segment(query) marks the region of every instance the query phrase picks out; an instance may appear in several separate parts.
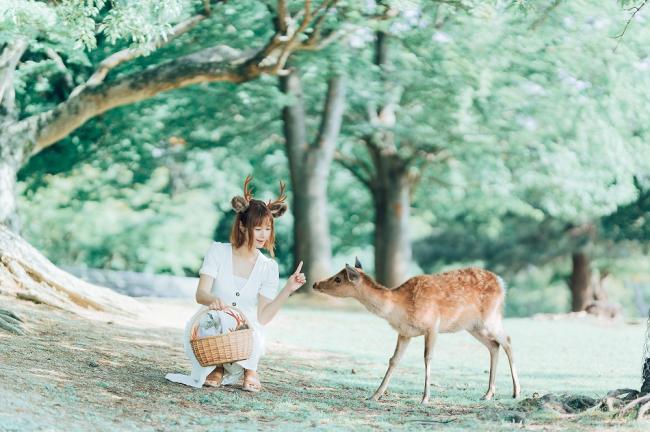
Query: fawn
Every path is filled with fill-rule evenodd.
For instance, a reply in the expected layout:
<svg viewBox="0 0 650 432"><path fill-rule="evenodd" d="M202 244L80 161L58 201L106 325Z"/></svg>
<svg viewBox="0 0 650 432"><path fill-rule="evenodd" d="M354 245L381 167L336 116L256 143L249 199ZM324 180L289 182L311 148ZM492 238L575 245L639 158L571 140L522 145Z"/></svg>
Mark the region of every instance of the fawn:
<svg viewBox="0 0 650 432"><path fill-rule="evenodd" d="M357 258L354 268L346 264L345 268L330 278L313 284L314 290L336 297L353 297L363 304L369 311L387 320L398 333L397 344L383 380L371 399L377 400L384 394L392 374L412 337L424 335L425 339L424 357L425 369L425 383L422 403L429 403L430 362L433 349L438 333L449 333L465 330L486 346L490 354L489 387L483 399L491 399L495 392L496 367L500 345L504 348L509 361L513 387L513 397L519 397L520 387L514 363L511 341L502 326L505 289L502 279L493 273L483 269L475 268L460 269L439 274L412 277L397 288L386 289L363 272L361 264Z"/></svg>

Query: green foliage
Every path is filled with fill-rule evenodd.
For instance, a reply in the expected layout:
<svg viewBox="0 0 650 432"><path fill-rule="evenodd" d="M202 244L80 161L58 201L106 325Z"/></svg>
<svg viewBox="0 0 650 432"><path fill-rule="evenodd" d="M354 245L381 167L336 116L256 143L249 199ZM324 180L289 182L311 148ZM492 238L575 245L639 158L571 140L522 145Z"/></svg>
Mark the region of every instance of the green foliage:
<svg viewBox="0 0 650 432"><path fill-rule="evenodd" d="M644 143L644 120L639 118L646 91L636 85L646 81L641 46L646 35L639 33L629 34L615 54L610 36L621 24L620 15L599 3L581 2L554 9L532 33L529 22L517 15L504 12L487 18L471 15L458 17L444 30L446 37L438 37L452 62L461 65L466 72L455 83L457 105L454 126L462 138L448 146L452 157L445 166L436 167L423 176L422 184L435 187L419 188L415 206L422 206L421 216L434 227L430 236L416 245L416 256L425 269L445 262L482 260L493 269L516 271L531 263L546 266L592 239L593 231L575 235L578 227L594 223L637 198L636 177L648 173L649 148ZM614 248L596 248L599 254L613 253ZM447 71L443 63L437 70Z"/></svg>
<svg viewBox="0 0 650 432"><path fill-rule="evenodd" d="M92 49L96 47L98 37L103 37L114 43L120 39L130 41L133 47L152 48L158 40L165 38L171 29L171 25L192 10L194 2L190 0L139 1L127 0L119 0L108 2L104 0L86 0L82 1L66 0L59 2L44 2L25 0L6 0L0 7L0 25L5 37L24 37L30 40L44 39L53 42L65 38L67 44L71 42L74 49Z"/></svg>
<svg viewBox="0 0 650 432"><path fill-rule="evenodd" d="M417 263L426 272L461 263L477 263L512 274L515 297L508 312L517 314L560 310L567 294L558 290L568 269L557 260L593 238L589 235L568 235L580 226L597 225L596 260L619 262L624 253L637 254L644 251L620 240L646 240L646 191L636 183L650 172L648 89L647 32L629 30L617 48L611 36L620 33L626 18L615 5L592 1L568 2L478 1L448 2L391 1L401 13L393 19L376 20L367 18L384 10L383 5L341 3L341 20L328 22L326 30L345 30L345 36L321 51L300 53L291 60L304 81L308 136L314 137L319 127L327 81L333 72L348 75L347 107L338 151L368 167L372 161L360 140L367 135L388 132L395 136L395 151L410 161L410 174L419 181L413 193L412 226ZM288 99L279 92L277 77L267 77L242 85L217 83L196 85L102 114L35 158L20 172L24 235L57 263L193 275L211 238L226 242L230 227L229 198L240 190L244 175L254 173L257 195L268 198L277 192L277 180L289 179L280 114ZM23 117L53 108L93 73L99 62L121 48L143 48L148 55L120 66L109 74L108 81L203 48L225 43L238 50L261 48L273 31L268 3L251 0L213 4L213 14L190 32L153 51L155 43L166 38L170 27L202 9L203 1L168 0L164 1L6 2L0 5L0 44L19 35L30 39L30 46L17 71L17 96ZM333 250L337 264L358 253L370 264L374 211L368 191L338 164L333 166L328 185ZM292 271L292 218L288 215L277 222L277 255L283 272ZM389 64L383 71L373 63L373 35L378 29L389 32ZM381 126L367 120L369 110L395 101L395 126ZM297 11L303 2L289 2L292 11Z"/></svg>
<svg viewBox="0 0 650 432"><path fill-rule="evenodd" d="M32 204L20 206L25 223L24 234L51 259L60 264L79 265L120 270L132 270L181 274L193 274L200 263L199 255L207 249L211 236L211 229L218 215L214 207L214 199L227 200L226 190L216 187L206 189L187 190L182 193L170 194L168 189L174 172L167 167L158 167L146 183L135 185L131 182L134 174L124 165L115 165L106 172L85 163L71 172L69 176L50 176L45 181L46 186L26 195ZM212 177L214 182L223 184L226 180L222 175L198 156L186 161L185 170L201 170Z"/></svg>

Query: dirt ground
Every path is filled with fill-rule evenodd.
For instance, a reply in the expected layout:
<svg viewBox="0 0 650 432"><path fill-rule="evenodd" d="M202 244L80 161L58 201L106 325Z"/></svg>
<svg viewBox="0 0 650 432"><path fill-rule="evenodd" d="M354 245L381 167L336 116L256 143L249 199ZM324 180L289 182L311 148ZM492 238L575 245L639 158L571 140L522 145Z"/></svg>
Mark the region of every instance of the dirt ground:
<svg viewBox="0 0 650 432"><path fill-rule="evenodd" d="M356 333L347 341L339 334L330 335L322 331L331 317L342 326L363 322L354 329L369 328L379 321L351 310L317 311L304 307L286 311L280 321L280 336L293 328L291 337L271 340L268 354L260 370L265 388L259 395L250 394L233 387L197 390L168 382L163 378L166 372L190 372L180 343L184 322L196 309L190 302L163 300L145 300L149 310L146 320L125 319L102 314L91 320L45 306L0 296L0 308L11 309L25 320L28 336L14 336L0 332L0 431L88 431L139 430L156 431L189 430L411 430L415 429L430 430L522 430L649 430L647 422L640 424L601 413L572 416L549 411L531 413L505 395L509 394L506 362L501 362L500 397L488 403L478 401L487 380L484 368L453 366L450 360L464 352L479 353L482 366L487 357L472 340L443 348L434 372L441 379L433 384L434 399L429 406L420 406L421 378L419 355L413 354L391 386L386 400L379 403L366 400L385 368L387 357L377 346L366 347L364 343L375 336ZM535 381L524 378L524 398L532 394ZM540 379L540 386L554 386L552 379L564 379L560 376ZM630 334L634 340L643 331L639 325ZM391 341L381 343L390 349L394 335L387 334ZM371 328L383 337L385 328ZM346 353L352 347L356 349L354 356ZM587 380L577 373L579 383ZM528 350L534 355L534 344ZM295 322L308 323L297 327ZM329 345L334 349L319 349ZM533 326L555 325L540 323Z"/></svg>
<svg viewBox="0 0 650 432"><path fill-rule="evenodd" d="M197 306L189 301L162 299L141 299L150 310L145 316L134 319L108 314L96 314L93 320L47 306L0 296L0 307L17 313L25 322L26 336L14 336L0 331L0 431L53 430L75 431L104 430L204 430L209 419L215 420L214 401L207 401L206 395L229 394L245 405L256 402L256 395L241 391L237 386L198 390L165 381L164 375L169 372L189 373L190 368L182 348L181 337L186 320L195 312ZM309 386L298 374L278 365L272 359L263 370L265 398L286 394L286 386ZM232 413L231 426L238 429L236 422L247 419ZM278 345L271 349L281 358L284 349ZM227 423L217 421L217 431Z"/></svg>

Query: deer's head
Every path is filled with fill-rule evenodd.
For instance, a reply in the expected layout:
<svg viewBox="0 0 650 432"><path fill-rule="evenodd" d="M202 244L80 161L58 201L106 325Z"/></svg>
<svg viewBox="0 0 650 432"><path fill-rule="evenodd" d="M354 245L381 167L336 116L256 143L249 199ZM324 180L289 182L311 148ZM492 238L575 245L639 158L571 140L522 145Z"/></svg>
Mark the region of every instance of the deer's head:
<svg viewBox="0 0 650 432"><path fill-rule="evenodd" d="M313 285L313 289L320 292L336 297L350 297L354 296L363 280L363 273L361 264L357 257L355 260L355 268L352 267L347 264L342 270L329 278L318 282Z"/></svg>

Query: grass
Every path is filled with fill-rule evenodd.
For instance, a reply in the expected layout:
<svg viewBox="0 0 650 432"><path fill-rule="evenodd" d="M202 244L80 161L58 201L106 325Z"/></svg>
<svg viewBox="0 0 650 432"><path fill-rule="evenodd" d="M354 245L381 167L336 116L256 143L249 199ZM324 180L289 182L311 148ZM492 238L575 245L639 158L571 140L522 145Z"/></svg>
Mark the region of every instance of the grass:
<svg viewBox="0 0 650 432"><path fill-rule="evenodd" d="M510 399L511 387L506 357L502 351L498 372L496 401L479 401L487 388L489 360L487 350L470 336L463 333L440 336L435 350L432 371L432 400L428 406L419 405L423 384L422 337L413 341L392 380L388 393L379 403L366 400L380 383L396 340L395 332L382 320L358 309L330 309L294 305L284 309L269 327L267 356L263 360L259 371L265 388L260 394L248 394L234 387L197 390L166 382L162 376L169 371L189 371L181 349L181 332L177 327L179 320L169 320L176 327L158 328L137 327L84 320L59 311L22 303L18 312L32 323L30 336L0 336L0 431L48 430L83 431L141 430L150 431L185 430L437 430L547 430L551 431L648 430L650 423L612 418L612 414L590 411L572 416L547 409L527 409L520 401L535 394L569 393L601 398L610 389L625 387L638 388L645 325L639 324L609 324L589 319L538 320L508 319L505 327L511 336L523 391L521 400ZM511 423L512 418L524 419L523 425ZM17 305L0 302L0 307L13 307Z"/></svg>

